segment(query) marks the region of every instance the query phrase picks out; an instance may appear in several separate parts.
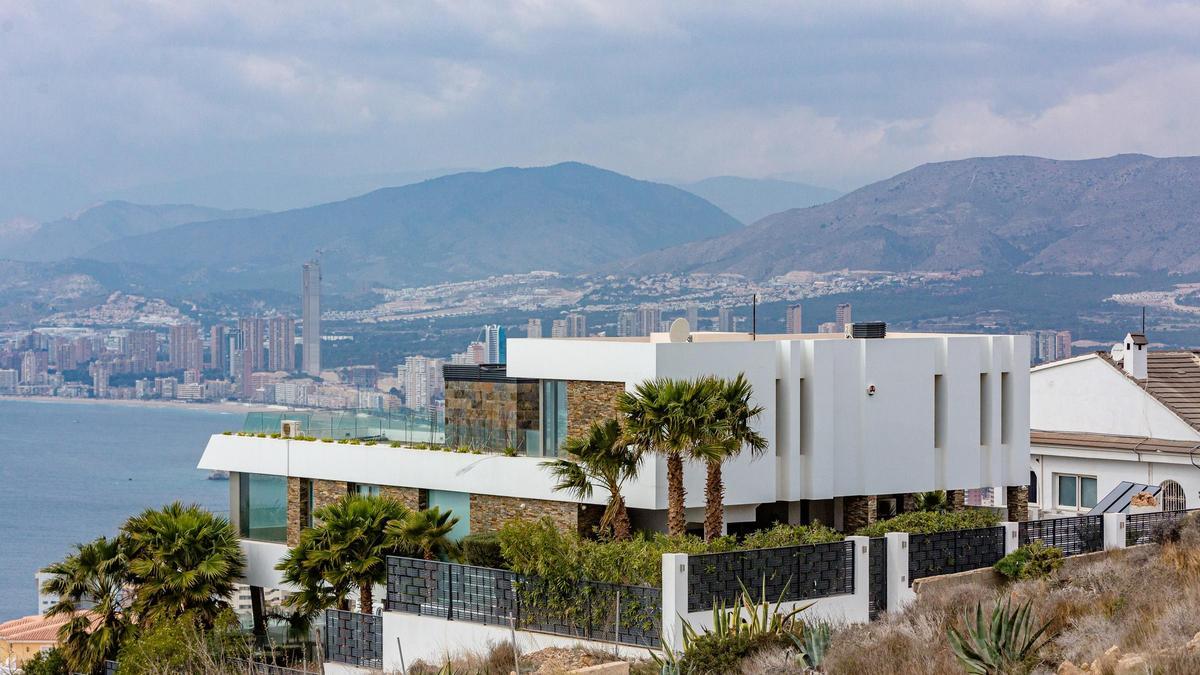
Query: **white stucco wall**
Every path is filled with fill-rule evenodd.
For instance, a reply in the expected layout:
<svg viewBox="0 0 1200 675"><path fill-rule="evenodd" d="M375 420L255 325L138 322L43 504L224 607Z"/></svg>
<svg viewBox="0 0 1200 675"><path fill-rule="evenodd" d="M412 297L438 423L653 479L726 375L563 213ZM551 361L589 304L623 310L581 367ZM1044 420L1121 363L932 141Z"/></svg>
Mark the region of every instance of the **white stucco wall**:
<svg viewBox="0 0 1200 675"><path fill-rule="evenodd" d="M1122 373L1095 354L1034 368L1030 376L1031 427L1039 430L1099 433L1177 440L1200 440L1200 433L1183 421Z"/></svg>
<svg viewBox="0 0 1200 675"><path fill-rule="evenodd" d="M1032 448L1032 467L1038 479L1038 503L1043 514L1077 515L1077 511L1057 509L1056 474L1070 474L1097 477L1097 499L1102 499L1122 481L1159 485L1168 479L1175 480L1183 488L1186 500L1186 508L1200 508L1200 469L1193 465L1186 455L1157 455L1150 453L1123 452L1037 445Z"/></svg>

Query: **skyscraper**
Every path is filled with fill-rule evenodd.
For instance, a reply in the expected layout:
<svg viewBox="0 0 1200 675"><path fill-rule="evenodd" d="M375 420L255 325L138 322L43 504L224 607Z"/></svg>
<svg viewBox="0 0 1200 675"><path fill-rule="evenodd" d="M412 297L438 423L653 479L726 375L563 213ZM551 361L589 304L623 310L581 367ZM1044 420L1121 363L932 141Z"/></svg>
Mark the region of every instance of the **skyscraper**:
<svg viewBox="0 0 1200 675"><path fill-rule="evenodd" d="M319 375L321 370L320 343L321 336L320 297L321 274L319 262L313 260L303 265L302 280L302 368L305 373L311 375Z"/></svg>
<svg viewBox="0 0 1200 675"><path fill-rule="evenodd" d="M686 316L690 329L694 331L699 330L699 306L692 304L694 305L688 305L686 311Z"/></svg>
<svg viewBox="0 0 1200 675"><path fill-rule="evenodd" d="M844 331L846 325L852 323L852 316L851 305L848 303L842 303L837 305L835 312L835 322L838 332Z"/></svg>
<svg viewBox="0 0 1200 675"><path fill-rule="evenodd" d="M249 368L251 372L262 371L266 362L263 356L263 346L266 330L266 321L260 317L254 316L240 319L239 324L242 333L243 349L243 368Z"/></svg>
<svg viewBox="0 0 1200 675"><path fill-rule="evenodd" d="M1056 359L1062 359L1069 358L1073 355L1072 342L1072 337L1070 331L1064 330L1056 332Z"/></svg>
<svg viewBox="0 0 1200 675"><path fill-rule="evenodd" d="M295 370L295 320L285 315L275 315L270 318L268 330L268 369L272 371L282 371L291 372Z"/></svg>
<svg viewBox="0 0 1200 675"><path fill-rule="evenodd" d="M638 318L637 325L638 335L647 336L654 332L659 331L661 320L661 310L656 307L641 307L638 311Z"/></svg>
<svg viewBox="0 0 1200 675"><path fill-rule="evenodd" d="M568 329L568 325L566 319L557 319L552 321L551 332L551 338L564 338L569 336Z"/></svg>
<svg viewBox="0 0 1200 675"><path fill-rule="evenodd" d="M588 333L586 315L579 313L569 313L566 318L566 337L587 337Z"/></svg>
<svg viewBox="0 0 1200 675"><path fill-rule="evenodd" d="M787 307L786 318L786 333L791 334L798 334L803 332L802 325L802 306L799 304L794 304Z"/></svg>
<svg viewBox="0 0 1200 675"><path fill-rule="evenodd" d="M488 325L484 327L487 363L492 364L502 364L506 362L506 328L498 324Z"/></svg>
<svg viewBox="0 0 1200 675"><path fill-rule="evenodd" d="M637 322L638 316L636 312L628 311L623 311L618 314L617 327L617 333L618 337L629 337L637 335Z"/></svg>
<svg viewBox="0 0 1200 675"><path fill-rule="evenodd" d="M226 369L227 352L226 335L226 330L224 325L220 324L214 324L210 329L210 338L209 369L224 373Z"/></svg>
<svg viewBox="0 0 1200 675"><path fill-rule="evenodd" d="M202 346L199 336L199 326L190 322L171 326L169 332L169 345L168 343L170 368L175 370L182 369L186 370L202 368Z"/></svg>
<svg viewBox="0 0 1200 675"><path fill-rule="evenodd" d="M542 324L541 319L531 318L527 322L526 334L528 338L542 338L543 336Z"/></svg>
<svg viewBox="0 0 1200 675"><path fill-rule="evenodd" d="M734 329L733 313L732 308L722 307L718 309L717 330L720 332L732 332Z"/></svg>

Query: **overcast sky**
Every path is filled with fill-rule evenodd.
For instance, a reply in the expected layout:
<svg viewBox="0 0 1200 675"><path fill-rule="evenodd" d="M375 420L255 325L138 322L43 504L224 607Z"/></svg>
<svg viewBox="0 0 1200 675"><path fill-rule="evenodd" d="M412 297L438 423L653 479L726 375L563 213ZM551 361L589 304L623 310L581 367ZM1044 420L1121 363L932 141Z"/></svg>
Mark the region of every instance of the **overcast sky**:
<svg viewBox="0 0 1200 675"><path fill-rule="evenodd" d="M1200 4L1045 0L981 2L773 3L528 0L523 2L256 2L252 0L132 2L0 0L0 217L156 184L196 185L220 176L288 175L327 178L370 175L417 176L434 169L544 164L575 159L648 179L691 180L713 175L785 176L847 190L926 162L1003 153L1078 159L1133 151L1159 155L1200 154Z"/></svg>

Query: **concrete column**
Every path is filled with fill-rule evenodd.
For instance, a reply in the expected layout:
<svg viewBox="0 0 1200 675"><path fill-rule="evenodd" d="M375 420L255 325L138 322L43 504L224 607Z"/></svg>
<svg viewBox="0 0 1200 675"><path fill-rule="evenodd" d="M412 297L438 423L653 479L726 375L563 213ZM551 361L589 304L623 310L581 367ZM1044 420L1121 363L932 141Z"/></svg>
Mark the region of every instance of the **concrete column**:
<svg viewBox="0 0 1200 675"><path fill-rule="evenodd" d="M1127 521L1126 514L1120 513L1105 513L1103 516L1103 537L1105 550L1124 549L1127 545L1126 532Z"/></svg>
<svg viewBox="0 0 1200 675"><path fill-rule="evenodd" d="M1028 486L1021 485L1019 486L1006 486L1006 500L1008 512L1008 520L1015 522L1023 522L1028 520Z"/></svg>
<svg viewBox="0 0 1200 675"><path fill-rule="evenodd" d="M877 500L875 495L867 496L848 496L843 498L843 514L844 532L852 533L859 529L875 522Z"/></svg>
<svg viewBox="0 0 1200 675"><path fill-rule="evenodd" d="M688 603L687 581L688 573L688 555L681 553L668 553L662 555L662 603L661 638L664 651L670 649L680 653L683 649L683 622L687 613Z"/></svg>
<svg viewBox="0 0 1200 675"><path fill-rule="evenodd" d="M1015 522L1004 522L1000 524L1005 530L1005 555L1009 554L1015 551L1020 546L1019 535L1019 524Z"/></svg>
<svg viewBox="0 0 1200 675"><path fill-rule="evenodd" d="M845 539L854 543L854 592L852 600L844 615L845 621L866 623L870 620L870 573L869 538L864 536L850 536Z"/></svg>
<svg viewBox="0 0 1200 675"><path fill-rule="evenodd" d="M891 612L898 611L915 599L915 594L910 586L909 573L909 534L905 532L885 533L887 552L887 604L886 611Z"/></svg>

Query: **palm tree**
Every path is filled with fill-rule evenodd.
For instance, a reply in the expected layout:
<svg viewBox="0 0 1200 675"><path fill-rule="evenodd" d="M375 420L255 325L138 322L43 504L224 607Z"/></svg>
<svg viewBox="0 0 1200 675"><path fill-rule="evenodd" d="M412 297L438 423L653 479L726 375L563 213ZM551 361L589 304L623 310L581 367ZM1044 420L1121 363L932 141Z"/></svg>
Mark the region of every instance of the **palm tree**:
<svg viewBox="0 0 1200 675"><path fill-rule="evenodd" d="M633 393L624 392L618 397L617 409L623 416L627 439L640 452L649 452L664 456L667 466L668 502L668 533L674 537L686 534L685 489L683 480L684 461L714 457L720 451L711 445L710 440L714 435L710 429L717 382L712 378L681 380L660 378L639 384Z"/></svg>
<svg viewBox="0 0 1200 675"><path fill-rule="evenodd" d="M593 423L584 437L568 438L563 448L573 459L563 458L543 463L558 480L554 490L569 491L581 500L591 497L595 485L608 491L609 499L599 526L601 530L612 529L614 539L620 541L631 539L632 530L624 498L621 494L621 485L636 475L641 459L641 454L637 447L627 443L619 423L616 419Z"/></svg>
<svg viewBox="0 0 1200 675"><path fill-rule="evenodd" d="M763 412L763 407L750 404L753 393L752 386L742 373L732 380L714 380L712 392L714 397L706 433L711 434L709 442L703 444L707 468L705 492L706 500L704 527L704 540L709 541L721 535L724 523L724 487L722 473L722 466L724 462L740 454L743 448L749 448L753 456L759 457L768 446L767 440L751 427L751 421Z"/></svg>
<svg viewBox="0 0 1200 675"><path fill-rule="evenodd" d="M126 604L126 586L130 581L126 557L121 540L101 537L92 542L76 545L74 554L41 570L53 576L43 584L43 591L59 597L46 613L47 617L64 616L72 617L59 629L58 636L62 652L72 672L92 673L100 670L105 660L115 658L121 645L131 628L131 621ZM92 605L87 611L80 611L84 602Z"/></svg>
<svg viewBox="0 0 1200 675"><path fill-rule="evenodd" d="M186 612L192 612L203 626L211 626L221 612L229 607L229 600L245 570L246 561L239 544L238 535L228 520L194 505L185 506L178 501L159 509L150 509L130 518L122 528L130 576L134 589L133 608L141 623L174 618Z"/></svg>
<svg viewBox="0 0 1200 675"><path fill-rule="evenodd" d="M456 545L449 537L450 533L459 520L448 510L444 512L436 507L429 509L411 512L405 518L394 520L388 526L387 534L402 545L414 547L421 553L425 560L434 560L443 554L447 554L456 550Z"/></svg>
<svg viewBox="0 0 1200 675"><path fill-rule="evenodd" d="M944 490L935 490L933 491L922 492L914 494L916 508L918 511L931 512L943 512L949 510L949 504L947 495Z"/></svg>
<svg viewBox="0 0 1200 675"><path fill-rule="evenodd" d="M276 567L283 572L284 580L297 586L301 590L289 602L290 606L313 612L333 606L345 607L347 595L352 587L358 587L360 611L369 613L373 604L373 585L386 583L386 556L409 552L388 534L389 523L406 518L410 510L392 498L348 495L317 510L314 514L319 524L302 532L298 543Z"/></svg>

